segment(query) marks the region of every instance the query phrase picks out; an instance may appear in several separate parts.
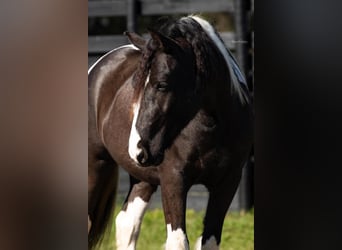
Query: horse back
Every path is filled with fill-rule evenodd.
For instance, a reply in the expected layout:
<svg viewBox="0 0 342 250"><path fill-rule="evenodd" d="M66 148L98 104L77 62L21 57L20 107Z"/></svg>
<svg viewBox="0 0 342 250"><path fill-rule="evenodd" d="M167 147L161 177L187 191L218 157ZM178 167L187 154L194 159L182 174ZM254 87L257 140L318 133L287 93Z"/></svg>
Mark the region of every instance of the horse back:
<svg viewBox="0 0 342 250"><path fill-rule="evenodd" d="M123 46L113 50L97 61L88 74L88 106L89 124L87 125L95 125L104 113L106 112L113 101L119 89L132 75L136 69L141 53L141 52L134 47L129 45Z"/></svg>

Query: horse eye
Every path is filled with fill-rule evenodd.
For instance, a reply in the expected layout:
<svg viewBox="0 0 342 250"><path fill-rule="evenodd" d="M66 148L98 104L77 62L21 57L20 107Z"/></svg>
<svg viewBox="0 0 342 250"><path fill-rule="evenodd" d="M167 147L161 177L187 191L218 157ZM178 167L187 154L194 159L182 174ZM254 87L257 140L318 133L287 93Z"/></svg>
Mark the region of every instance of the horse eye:
<svg viewBox="0 0 342 250"><path fill-rule="evenodd" d="M165 82L159 82L156 84L156 88L157 90L162 92L167 91L168 87L168 84Z"/></svg>

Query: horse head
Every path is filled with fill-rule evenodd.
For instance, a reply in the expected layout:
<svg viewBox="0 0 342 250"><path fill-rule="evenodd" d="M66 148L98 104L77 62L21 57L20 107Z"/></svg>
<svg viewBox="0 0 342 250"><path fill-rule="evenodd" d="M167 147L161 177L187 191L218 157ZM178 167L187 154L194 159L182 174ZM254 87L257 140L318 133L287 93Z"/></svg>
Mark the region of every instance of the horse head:
<svg viewBox="0 0 342 250"><path fill-rule="evenodd" d="M135 92L135 99L133 107L133 119L129 142L129 154L132 159L139 164L144 166L153 165L159 165L163 160L165 151L172 143L176 137L193 116L197 105L196 90L196 61L194 53L191 46L184 38L180 37L173 38L166 36L155 30L149 30L152 39L147 40L133 33L126 33L133 44L142 50L142 59L133 81Z"/></svg>

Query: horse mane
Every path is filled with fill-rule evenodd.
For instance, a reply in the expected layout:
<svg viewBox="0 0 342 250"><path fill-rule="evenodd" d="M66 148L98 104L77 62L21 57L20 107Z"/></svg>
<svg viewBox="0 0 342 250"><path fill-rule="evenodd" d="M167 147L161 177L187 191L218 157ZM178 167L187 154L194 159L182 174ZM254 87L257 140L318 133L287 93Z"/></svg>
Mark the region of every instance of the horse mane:
<svg viewBox="0 0 342 250"><path fill-rule="evenodd" d="M237 93L241 103L248 102L248 95L241 85L244 84L246 91L247 87L245 79L238 67L236 61L229 51L225 47L222 39L213 27L209 23L197 16L189 16L178 19L167 17L160 18L152 30L156 30L160 33L177 41L184 40L191 46L196 59L197 77L197 84L198 88L201 88L212 79L213 76L220 74L218 65L222 64L223 59L226 63L230 74L232 93ZM134 77L135 86L136 92L135 90L134 100L139 99L139 94L144 86L150 69L154 53L157 48L151 38L147 43L146 48L144 49L141 61ZM215 41L210 32L214 32L219 42ZM202 21L210 27L204 27ZM225 52L219 46L224 46Z"/></svg>
<svg viewBox="0 0 342 250"><path fill-rule="evenodd" d="M189 18L172 19L170 18L162 24L159 28L159 32L164 35L169 37L177 41L183 39L191 46L196 59L197 79L197 86L202 87L206 84L213 74L219 73L217 71L216 62L212 62L220 57L212 54L217 53L212 42L205 32L198 23L193 20Z"/></svg>
<svg viewBox="0 0 342 250"><path fill-rule="evenodd" d="M236 60L230 51L226 47L221 37L214 27L205 20L200 17L195 15L191 15L183 19L192 19L196 21L200 25L207 35L212 41L220 52L220 53L224 58L230 74L232 94L237 94L239 98L242 103L248 103L249 101L248 87L247 82L244 75L241 71L238 65Z"/></svg>

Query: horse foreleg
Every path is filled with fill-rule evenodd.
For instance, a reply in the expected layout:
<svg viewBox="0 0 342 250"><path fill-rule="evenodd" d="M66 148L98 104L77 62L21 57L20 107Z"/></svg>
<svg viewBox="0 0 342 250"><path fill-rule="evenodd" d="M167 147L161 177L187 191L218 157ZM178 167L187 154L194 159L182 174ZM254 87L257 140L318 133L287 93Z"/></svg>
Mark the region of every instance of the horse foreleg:
<svg viewBox="0 0 342 250"><path fill-rule="evenodd" d="M116 242L117 250L132 250L136 249L136 245L140 230L141 223L144 215L149 203L151 196L155 192L157 187L145 182L138 182L133 185L130 192L127 197L126 201L122 209L116 218Z"/></svg>
<svg viewBox="0 0 342 250"><path fill-rule="evenodd" d="M186 224L185 220L186 206L186 199L187 191L184 185L184 181L183 177L180 173L175 175L173 173L161 177L161 187L162 201L165 219L167 227L167 239L165 247L166 250L189 250L189 245L186 233Z"/></svg>
<svg viewBox="0 0 342 250"><path fill-rule="evenodd" d="M209 190L210 194L206 213L204 221L204 228L202 236L197 241L195 246L195 250L218 250L221 239L222 229L225 217L227 212L235 193L239 183L241 175L241 171L237 171L233 174L232 172L226 179L224 179L221 183L211 190Z"/></svg>

